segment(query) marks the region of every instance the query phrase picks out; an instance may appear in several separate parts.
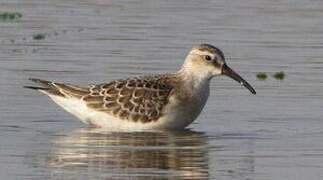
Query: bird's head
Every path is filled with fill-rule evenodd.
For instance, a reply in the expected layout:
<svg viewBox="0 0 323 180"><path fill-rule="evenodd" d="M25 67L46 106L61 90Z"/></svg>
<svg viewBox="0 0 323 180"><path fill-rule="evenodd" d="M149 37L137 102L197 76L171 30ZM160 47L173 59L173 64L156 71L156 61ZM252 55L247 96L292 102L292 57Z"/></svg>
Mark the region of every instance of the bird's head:
<svg viewBox="0 0 323 180"><path fill-rule="evenodd" d="M187 56L183 66L183 68L190 72L202 77L204 77L210 79L215 76L221 75L225 75L235 80L248 89L252 94L256 94L256 92L253 87L238 74L229 67L226 63L224 55L222 51L216 47L213 46L208 44L199 44L201 45L194 46L190 51Z"/></svg>

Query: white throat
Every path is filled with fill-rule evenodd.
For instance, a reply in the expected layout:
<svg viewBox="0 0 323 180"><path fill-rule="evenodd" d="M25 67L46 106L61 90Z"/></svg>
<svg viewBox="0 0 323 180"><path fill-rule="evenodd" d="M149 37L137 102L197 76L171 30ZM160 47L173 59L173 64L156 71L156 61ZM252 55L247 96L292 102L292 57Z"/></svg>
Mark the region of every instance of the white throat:
<svg viewBox="0 0 323 180"><path fill-rule="evenodd" d="M189 96L192 96L197 98L201 98L202 101L206 101L209 95L209 87L210 79L208 76L199 74L200 73L193 73L188 70L184 68L183 68L178 72L183 79L182 78L183 86L186 92L190 94Z"/></svg>

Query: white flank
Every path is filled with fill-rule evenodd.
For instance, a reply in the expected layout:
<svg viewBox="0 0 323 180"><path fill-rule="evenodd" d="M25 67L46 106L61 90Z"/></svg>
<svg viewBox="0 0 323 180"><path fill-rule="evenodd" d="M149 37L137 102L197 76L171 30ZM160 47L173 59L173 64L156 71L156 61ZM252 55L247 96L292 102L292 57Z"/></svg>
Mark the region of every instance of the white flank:
<svg viewBox="0 0 323 180"><path fill-rule="evenodd" d="M137 131L158 129L173 128L183 128L187 126L191 121L187 122L182 122L178 121L174 122L175 118L178 118L180 114L173 109L171 113L167 113L167 117L162 117L155 122L144 123L140 122L134 122L126 120L122 120L107 113L96 111L92 109L87 107L84 101L74 98L67 98L46 93L45 91L40 91L42 92L50 97L53 101L64 109L68 112L80 119L83 123L92 125L100 128L104 128L105 130L116 131ZM172 109L171 107L166 109Z"/></svg>

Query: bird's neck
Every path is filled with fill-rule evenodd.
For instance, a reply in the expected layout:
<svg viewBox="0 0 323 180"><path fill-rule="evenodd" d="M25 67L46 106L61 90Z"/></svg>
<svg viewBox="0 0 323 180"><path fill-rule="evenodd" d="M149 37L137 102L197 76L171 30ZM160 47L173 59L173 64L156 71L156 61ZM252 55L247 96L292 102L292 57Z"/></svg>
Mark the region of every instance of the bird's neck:
<svg viewBox="0 0 323 180"><path fill-rule="evenodd" d="M208 72L203 71L203 69L194 68L183 65L183 66L177 73L181 79L183 83L184 88L190 91L194 94L202 90L209 89L209 83L212 77Z"/></svg>

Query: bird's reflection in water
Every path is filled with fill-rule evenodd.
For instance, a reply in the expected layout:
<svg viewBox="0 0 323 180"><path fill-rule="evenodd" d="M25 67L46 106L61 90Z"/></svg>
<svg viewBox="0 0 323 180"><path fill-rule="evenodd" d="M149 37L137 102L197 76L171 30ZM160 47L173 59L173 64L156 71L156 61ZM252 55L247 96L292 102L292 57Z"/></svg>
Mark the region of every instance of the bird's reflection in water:
<svg viewBox="0 0 323 180"><path fill-rule="evenodd" d="M105 177L127 179L163 179L165 178L170 179L174 178L179 179L207 179L209 174L208 155L209 146L207 141L207 137L202 133L190 131L170 132L136 132L132 133L118 132L107 132L97 129L81 129L68 133L63 136L53 139L52 144L52 149L47 161L50 168L55 168L55 172L66 177L71 175L75 178L79 176L91 178Z"/></svg>

